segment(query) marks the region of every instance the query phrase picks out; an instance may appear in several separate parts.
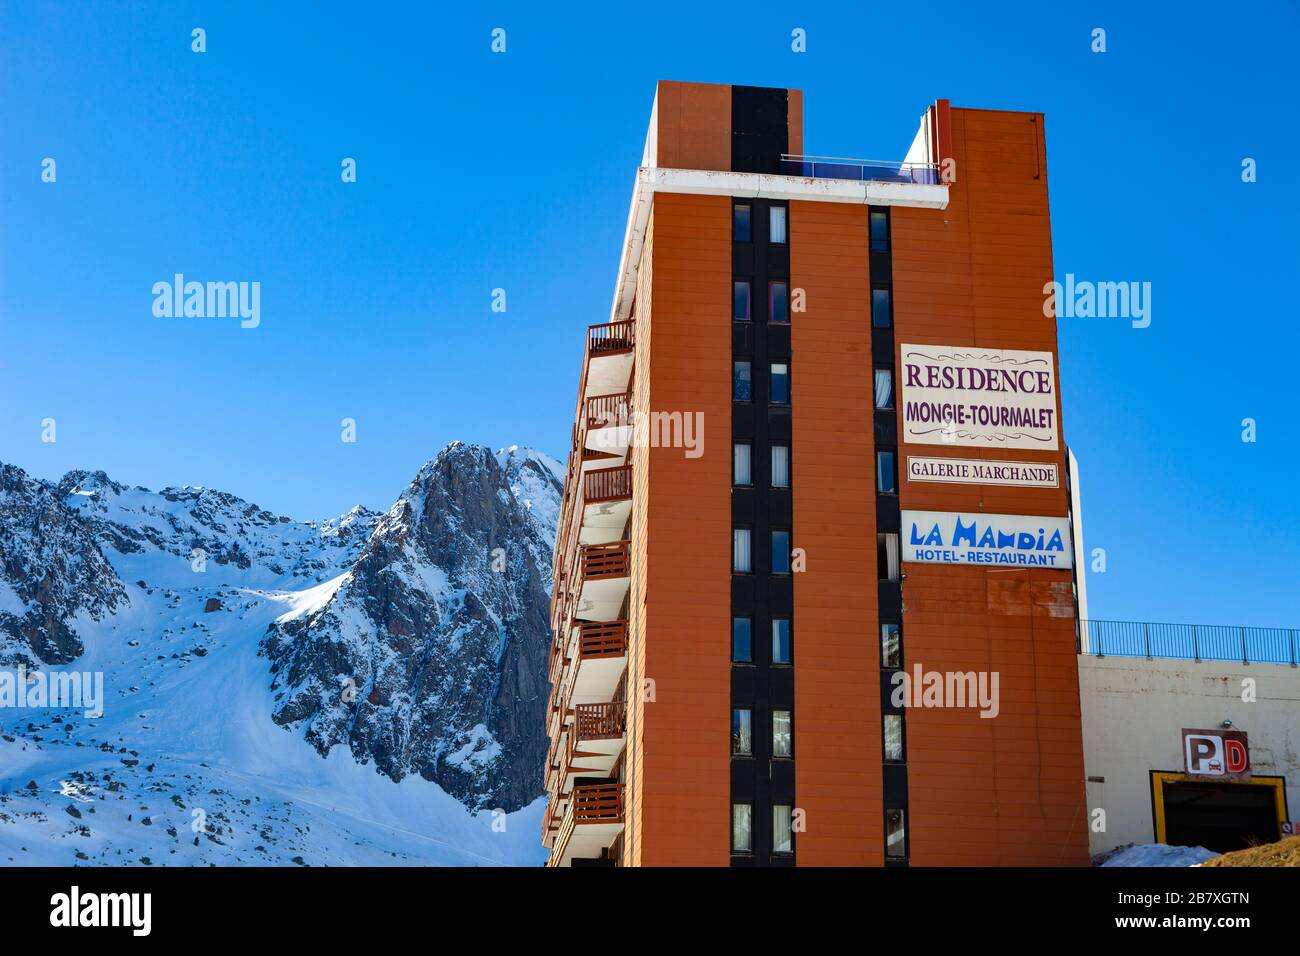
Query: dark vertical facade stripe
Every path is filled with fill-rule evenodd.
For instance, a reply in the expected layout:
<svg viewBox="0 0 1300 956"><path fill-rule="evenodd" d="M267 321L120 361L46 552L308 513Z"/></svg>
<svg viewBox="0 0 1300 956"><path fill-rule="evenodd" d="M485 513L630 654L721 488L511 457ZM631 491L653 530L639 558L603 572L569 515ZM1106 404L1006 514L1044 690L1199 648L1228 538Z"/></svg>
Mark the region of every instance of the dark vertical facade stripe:
<svg viewBox="0 0 1300 956"><path fill-rule="evenodd" d="M884 720L887 715L903 716L903 763L882 760L883 799L886 816L885 837L887 850L888 830L888 811L904 810L905 840L910 839L911 820L908 808L906 719L903 708L894 706L892 677L895 671L884 669L882 655L880 684L882 725L880 729L883 748ZM888 369L893 379L894 407L898 408L900 391L896 373L892 275L892 232L886 228L890 238L883 249L870 249L870 273L872 289L888 289L890 293L890 322L887 328L876 327L872 312L872 377L876 369ZM896 411L875 409L873 413L875 451L894 452L894 494L876 493L877 533L899 533L901 529L901 514L898 491L901 479L898 451L898 428ZM898 624L900 637L900 662L906 667L905 644L906 637L902 628L902 583L879 580L879 624ZM871 213L885 213L887 225L891 225L889 207L872 207L867 218L870 231ZM907 866L907 857L891 859L886 855L885 866Z"/></svg>
<svg viewBox="0 0 1300 956"><path fill-rule="evenodd" d="M733 86L731 99L732 107L732 170L738 172L767 173L780 173L780 156L788 151L789 139L788 116L788 91L784 89Z"/></svg>
<svg viewBox="0 0 1300 956"><path fill-rule="evenodd" d="M733 280L751 282L751 317L749 322L733 322L733 360L752 362L752 402L733 404L732 441L751 443L751 487L732 489L733 527L752 529L752 573L732 575L732 616L752 619L752 664L732 664L732 706L752 710L753 756L731 758L732 802L752 804L752 855L733 855L732 865L794 865L795 854L773 857L773 805L795 806L794 759L772 757L772 711L789 710L795 723L793 666L772 664L772 620L780 617L790 620L793 655L798 655L798 624L795 620L792 575L771 575L771 531L788 529L794 542L791 490L771 488L771 446L791 444L791 409L798 393L797 371L791 362L790 325L769 323L768 282L790 280L789 246L795 228L787 212L786 244L772 245L769 237L771 201L759 199L737 199L751 206L751 242L733 241ZM774 361L790 367L790 405L773 405L769 400L769 367ZM791 463L798 451L790 447Z"/></svg>

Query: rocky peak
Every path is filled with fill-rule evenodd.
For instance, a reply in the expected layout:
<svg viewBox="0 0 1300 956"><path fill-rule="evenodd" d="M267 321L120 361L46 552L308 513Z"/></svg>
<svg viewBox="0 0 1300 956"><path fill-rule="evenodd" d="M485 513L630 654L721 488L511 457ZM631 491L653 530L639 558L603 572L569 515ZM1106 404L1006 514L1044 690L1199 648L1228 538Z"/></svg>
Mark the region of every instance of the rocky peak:
<svg viewBox="0 0 1300 956"><path fill-rule="evenodd" d="M97 621L130 603L124 588L100 549L92 530L82 522L78 513L66 505L58 487L30 476L15 466L0 464L0 666L69 663L85 651L72 622L79 613Z"/></svg>
<svg viewBox="0 0 1300 956"><path fill-rule="evenodd" d="M394 780L416 772L473 807L519 808L539 793L544 754L545 667L548 644L549 558L554 532L543 517L558 511L560 476L536 453L494 453L483 446L454 442L424 466L379 523L358 560L326 603L310 613L272 625L262 648L274 663L278 723L303 729L307 739L323 753L340 742Z"/></svg>

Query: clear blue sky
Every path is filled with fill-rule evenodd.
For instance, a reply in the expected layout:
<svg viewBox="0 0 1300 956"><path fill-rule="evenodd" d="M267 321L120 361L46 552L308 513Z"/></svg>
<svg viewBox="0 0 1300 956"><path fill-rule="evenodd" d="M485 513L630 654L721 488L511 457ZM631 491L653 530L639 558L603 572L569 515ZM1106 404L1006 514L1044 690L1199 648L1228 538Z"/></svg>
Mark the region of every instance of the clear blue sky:
<svg viewBox="0 0 1300 956"><path fill-rule="evenodd" d="M657 78L803 88L808 152L900 159L927 104L942 96L958 105L1046 112L1056 276L1153 282L1153 323L1143 331L1119 321L1062 320L1060 338L1066 436L1083 464L1087 546L1107 548L1108 573L1089 577L1093 617L1300 626L1296 362L1296 94L1300 18L1291 2L1249 5L999 4L997 14L949 4L753 4L738 18L733 4L601 4L574 14L503 5L482 13L440 4L305 4L292 13L270 3L4 3L0 8L0 458L49 479L83 466L147 487L190 483L222 488L295 518L338 514L357 502L385 509L422 463L452 438L566 453L584 326L606 320L632 183ZM242 331L234 320L155 320L150 287L180 271L193 278L261 281L261 328ZM358 443L339 441L341 418L357 419ZM489 52L492 28L507 29L507 54ZM357 159L358 183L340 183L342 158ZM1242 158L1258 160L1259 182L1241 183ZM792 28L807 29L808 53L790 52ZM490 312L492 288L507 289L508 313ZM1240 441L1242 418L1258 420L1258 443ZM43 418L57 419L57 444L39 441ZM1089 51L1094 26L1107 29L1107 53ZM55 157L58 183L41 183L40 162ZM208 52L190 52L193 27L206 28Z"/></svg>

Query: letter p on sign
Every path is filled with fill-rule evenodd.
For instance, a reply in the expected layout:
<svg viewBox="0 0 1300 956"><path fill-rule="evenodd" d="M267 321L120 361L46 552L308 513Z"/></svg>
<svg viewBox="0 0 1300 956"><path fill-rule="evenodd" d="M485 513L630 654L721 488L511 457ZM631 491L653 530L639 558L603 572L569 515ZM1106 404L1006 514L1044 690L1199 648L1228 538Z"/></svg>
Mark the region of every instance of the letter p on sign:
<svg viewBox="0 0 1300 956"><path fill-rule="evenodd" d="M1231 780L1247 780L1250 776L1248 742L1245 732L1233 730L1218 731L1185 729L1182 732L1186 774L1193 777L1212 778Z"/></svg>

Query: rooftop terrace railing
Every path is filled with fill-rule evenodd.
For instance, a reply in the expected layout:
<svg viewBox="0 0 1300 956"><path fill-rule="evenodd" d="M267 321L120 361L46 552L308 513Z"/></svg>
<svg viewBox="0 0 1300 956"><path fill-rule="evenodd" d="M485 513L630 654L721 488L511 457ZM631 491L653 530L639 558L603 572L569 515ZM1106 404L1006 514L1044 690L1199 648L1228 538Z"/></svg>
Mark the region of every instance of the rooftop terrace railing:
<svg viewBox="0 0 1300 956"><path fill-rule="evenodd" d="M1097 657L1117 656L1206 661L1231 661L1245 664L1264 663L1297 665L1300 648L1300 629L1279 628L1086 620L1078 621L1081 652Z"/></svg>
<svg viewBox="0 0 1300 956"><path fill-rule="evenodd" d="M939 170L936 164L852 159L847 158L783 154L779 163L782 175L856 181L889 182L928 185L940 184Z"/></svg>

